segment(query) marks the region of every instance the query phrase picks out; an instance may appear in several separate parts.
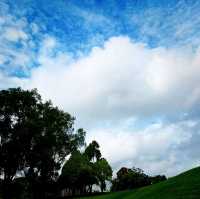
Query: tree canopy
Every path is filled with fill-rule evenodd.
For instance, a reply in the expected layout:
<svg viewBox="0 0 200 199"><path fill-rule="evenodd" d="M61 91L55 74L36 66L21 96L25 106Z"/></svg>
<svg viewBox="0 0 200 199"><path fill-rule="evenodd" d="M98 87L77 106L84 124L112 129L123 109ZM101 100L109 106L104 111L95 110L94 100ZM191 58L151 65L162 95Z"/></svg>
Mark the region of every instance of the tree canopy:
<svg viewBox="0 0 200 199"><path fill-rule="evenodd" d="M99 185L100 188L102 192L106 189L106 181L111 181L112 175L112 169L111 167L105 158L101 158L101 153L99 148L99 144L95 141L92 141L86 148L84 152L76 151L71 154L70 158L66 162L62 170L62 173L60 179L60 183L62 184L63 188L66 188L72 195L75 194L82 194L91 193L92 191L92 186L95 185Z"/></svg>
<svg viewBox="0 0 200 199"><path fill-rule="evenodd" d="M19 88L14 88L12 89L4 90L0 91L0 168L1 176L3 176L3 182L5 189L11 183L17 175L25 175L29 179L34 180L39 178L41 182L46 183L56 178L56 177L61 166L67 155L76 150L84 144L85 131L81 129L74 133L74 122L75 118L70 115L70 114L58 109L58 107L53 106L50 101L43 102L36 89L30 91Z"/></svg>
<svg viewBox="0 0 200 199"><path fill-rule="evenodd" d="M136 167L130 168L123 167L117 172L117 176L112 182L112 188L111 186L112 191L117 191L121 190L132 189L146 186L154 183L158 183L159 182L168 179L164 176L160 176L151 177L144 173L144 171L139 168L134 168Z"/></svg>
<svg viewBox="0 0 200 199"><path fill-rule="evenodd" d="M100 186L101 191L102 193L105 189L106 191L106 181L111 181L112 179L112 169L108 162L105 158L100 158L102 159L97 160L94 165L96 172L98 181Z"/></svg>

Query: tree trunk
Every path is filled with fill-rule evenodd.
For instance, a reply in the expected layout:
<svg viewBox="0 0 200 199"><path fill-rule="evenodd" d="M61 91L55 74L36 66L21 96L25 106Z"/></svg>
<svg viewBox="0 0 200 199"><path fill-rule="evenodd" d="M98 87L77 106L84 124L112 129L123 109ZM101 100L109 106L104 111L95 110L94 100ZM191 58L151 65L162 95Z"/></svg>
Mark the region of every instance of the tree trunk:
<svg viewBox="0 0 200 199"><path fill-rule="evenodd" d="M12 195L11 196L12 193L12 189L11 191L12 187L11 189L12 181L9 177L6 176L3 182L2 187L2 195L3 199L11 199Z"/></svg>
<svg viewBox="0 0 200 199"><path fill-rule="evenodd" d="M92 185L89 185L89 192L91 195L92 191Z"/></svg>

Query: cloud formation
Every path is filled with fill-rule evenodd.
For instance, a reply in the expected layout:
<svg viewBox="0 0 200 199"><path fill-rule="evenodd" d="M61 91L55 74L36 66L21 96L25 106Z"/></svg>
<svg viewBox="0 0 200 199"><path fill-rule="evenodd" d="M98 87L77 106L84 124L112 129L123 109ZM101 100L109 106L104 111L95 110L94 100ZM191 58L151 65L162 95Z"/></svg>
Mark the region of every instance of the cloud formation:
<svg viewBox="0 0 200 199"><path fill-rule="evenodd" d="M50 55L53 50L53 46L45 46L49 44L44 44L44 49L48 49L48 53L42 51L39 61L41 66L32 70L32 75L29 81L30 87L37 87L47 98L51 98L57 104L68 110L83 119L87 120L95 119L96 121L121 119L124 117L150 117L164 114L168 118L178 115L179 116L189 112L198 105L200 96L200 91L198 86L200 82L198 75L200 71L200 54L198 50L194 52L190 49L188 50L182 49L150 48L145 44L132 41L127 37L113 37L106 42L103 48L95 47L88 56L76 60L70 59L67 53L59 53L55 55Z"/></svg>
<svg viewBox="0 0 200 199"><path fill-rule="evenodd" d="M143 130L137 130L125 129L121 126L114 127L102 129L97 129L91 132L90 136L88 137L88 141L91 141L93 139L97 139L102 147L102 151L104 156L109 159L112 164L116 170L123 166L131 167L133 166L145 169L146 172L152 175L163 174L170 176L174 175L184 170L190 169L192 167L199 165L198 153L199 147L199 143L194 141L199 139L200 137L198 129L199 127L199 121L192 121L187 120L169 124L160 123L156 123L149 125Z"/></svg>
<svg viewBox="0 0 200 199"><path fill-rule="evenodd" d="M52 100L54 104L77 117L77 126L85 128L88 132L87 141L95 139L100 142L103 153L116 169L122 166L138 166L152 174L161 173L171 175L198 164L199 137L200 77L199 79L200 65L199 30L200 26L199 13L200 4L198 0L191 3L184 1L169 1L166 5L160 4L136 3L127 1L120 7L114 3L102 3L100 7L93 4L86 4L72 3L64 1L56 1L49 4L39 1L29 1L14 5L7 0L2 0L0 6L0 89L18 86L25 88L38 88L43 98Z"/></svg>
<svg viewBox="0 0 200 199"><path fill-rule="evenodd" d="M200 92L199 88L200 80L198 76L200 69L200 57L199 50L187 49L182 48L176 49L169 49L162 47L152 49L143 43L136 42L127 37L113 37L106 42L102 48L98 47L94 47L89 55L76 60L72 59L66 52L53 53L55 48L60 44L53 38L46 38L38 60L39 60L40 67L33 69L30 77L23 85L27 88L38 88L39 92L47 99L51 99L58 106L71 113L77 117L78 125L85 127L88 131L88 135L87 140L96 139L100 142L104 154L111 161L115 168L124 165L131 166L136 165L154 174L161 172L171 175L197 164L198 160L196 152L199 147L195 142L199 137L198 129L199 125L199 115L191 115L196 112L199 104Z"/></svg>

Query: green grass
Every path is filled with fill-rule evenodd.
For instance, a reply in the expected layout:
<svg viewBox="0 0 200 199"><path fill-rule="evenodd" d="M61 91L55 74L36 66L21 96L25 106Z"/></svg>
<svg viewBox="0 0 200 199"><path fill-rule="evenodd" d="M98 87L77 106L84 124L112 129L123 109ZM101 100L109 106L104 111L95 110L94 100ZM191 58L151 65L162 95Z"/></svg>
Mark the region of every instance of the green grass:
<svg viewBox="0 0 200 199"><path fill-rule="evenodd" d="M200 199L200 167L198 167L171 178L166 181L146 187L135 190L111 193L104 195L100 196L88 197L82 197L82 199Z"/></svg>

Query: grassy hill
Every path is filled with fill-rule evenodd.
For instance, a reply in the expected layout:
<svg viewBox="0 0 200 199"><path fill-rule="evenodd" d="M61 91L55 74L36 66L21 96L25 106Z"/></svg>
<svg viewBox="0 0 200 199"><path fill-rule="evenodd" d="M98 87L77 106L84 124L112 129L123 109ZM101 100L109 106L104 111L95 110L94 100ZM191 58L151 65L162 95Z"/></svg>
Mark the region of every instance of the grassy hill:
<svg viewBox="0 0 200 199"><path fill-rule="evenodd" d="M200 199L200 167L198 167L190 170L179 175L171 178L166 181L157 184L142 188L136 190L119 192L106 194L106 195L91 197L84 197L84 199Z"/></svg>

